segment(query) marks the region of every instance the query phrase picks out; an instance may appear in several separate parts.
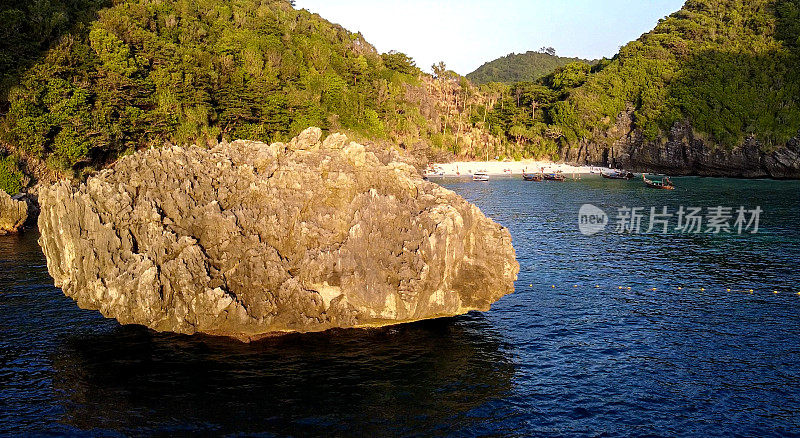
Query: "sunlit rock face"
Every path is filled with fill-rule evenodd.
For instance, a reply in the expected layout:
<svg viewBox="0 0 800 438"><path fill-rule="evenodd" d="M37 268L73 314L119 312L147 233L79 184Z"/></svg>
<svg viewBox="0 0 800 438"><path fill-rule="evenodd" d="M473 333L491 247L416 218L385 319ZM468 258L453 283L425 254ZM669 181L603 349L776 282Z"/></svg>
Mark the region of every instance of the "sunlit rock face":
<svg viewBox="0 0 800 438"><path fill-rule="evenodd" d="M17 200L8 195L8 194L0 188L0 235L18 232L25 223L28 216L28 204L23 200Z"/></svg>
<svg viewBox="0 0 800 438"><path fill-rule="evenodd" d="M246 341L288 332L311 332L337 328L373 327L488 310L493 302L512 291L519 268L508 230L485 217L480 210L449 190L423 180L415 169L390 157L381 162L372 152L336 133L321 141L321 130L311 128L287 144L237 141L205 149L197 146L154 149L127 157L77 188L64 181L40 192L40 241L56 284L82 308L95 310L122 323L144 325L158 331L229 336Z"/></svg>

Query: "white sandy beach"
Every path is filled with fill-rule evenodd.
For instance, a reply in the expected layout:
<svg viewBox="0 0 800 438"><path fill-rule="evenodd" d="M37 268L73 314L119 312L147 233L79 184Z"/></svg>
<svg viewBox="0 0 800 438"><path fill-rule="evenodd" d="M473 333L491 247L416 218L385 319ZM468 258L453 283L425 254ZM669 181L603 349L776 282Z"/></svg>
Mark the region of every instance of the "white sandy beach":
<svg viewBox="0 0 800 438"><path fill-rule="evenodd" d="M428 169L430 173L448 177L466 176L470 176L477 172L481 172L486 173L492 176L513 175L521 175L524 173L553 173L561 171L565 174L581 174L598 173L609 169L589 166L574 166L546 161L525 160L523 161L500 161L478 162L458 162L435 164Z"/></svg>

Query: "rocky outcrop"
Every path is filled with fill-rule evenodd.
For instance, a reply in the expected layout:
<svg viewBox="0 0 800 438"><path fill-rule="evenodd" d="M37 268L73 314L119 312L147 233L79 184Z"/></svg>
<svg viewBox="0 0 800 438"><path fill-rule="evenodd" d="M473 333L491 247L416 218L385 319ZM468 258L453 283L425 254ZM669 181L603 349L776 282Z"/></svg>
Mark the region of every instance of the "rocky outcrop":
<svg viewBox="0 0 800 438"><path fill-rule="evenodd" d="M646 142L635 137L622 157L621 162L626 167L638 170L645 170L676 175L721 176L729 177L752 178L800 179L800 146L796 138L789 141L785 146L768 151L753 137L746 138L744 144L733 149L728 149L720 147L712 148L701 138L697 138L690 124L676 124L671 130L664 142Z"/></svg>
<svg viewBox="0 0 800 438"><path fill-rule="evenodd" d="M707 141L697 136L691 124L687 122L676 123L663 139L648 141L632 128L632 110L619 116L615 125L606 131L598 134L591 140L582 142L577 146L561 151L566 162L614 167L640 172L654 172L681 175L714 176L748 178L800 179L800 138L793 138L786 145L769 150L754 137L748 137L743 144L735 148L710 147Z"/></svg>
<svg viewBox="0 0 800 438"><path fill-rule="evenodd" d="M20 197L13 198L4 191L0 189L0 235L18 232L24 225L28 217L28 205L26 201Z"/></svg>
<svg viewBox="0 0 800 438"><path fill-rule="evenodd" d="M39 192L41 244L56 284L82 308L94 309L125 324L141 324L159 331L221 335L247 340L288 332L313 332L338 327L372 327L488 310L493 302L511 292L519 268L508 231L485 217L476 207L450 191L423 180L411 166L387 157L383 162L365 148L336 133L321 142L320 129L309 129L288 144L235 141L208 149L195 146L154 149L127 157L77 188L64 181Z"/></svg>

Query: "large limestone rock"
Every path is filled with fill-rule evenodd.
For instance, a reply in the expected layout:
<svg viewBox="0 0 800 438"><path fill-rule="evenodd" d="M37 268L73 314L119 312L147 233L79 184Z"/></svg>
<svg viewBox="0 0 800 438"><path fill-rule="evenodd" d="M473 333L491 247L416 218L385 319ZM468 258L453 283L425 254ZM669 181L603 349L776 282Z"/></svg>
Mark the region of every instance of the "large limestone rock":
<svg viewBox="0 0 800 438"><path fill-rule="evenodd" d="M0 235L18 232L25 223L28 217L28 204L23 200L17 200L13 198L0 188Z"/></svg>
<svg viewBox="0 0 800 438"><path fill-rule="evenodd" d="M511 292L519 269L509 233L455 193L423 180L413 168L401 162L382 162L363 147L336 133L320 143L321 131L312 127L287 145L239 141L207 149L195 146L154 149L125 158L76 189L64 181L40 192L40 241L56 284L85 309L94 309L125 324L141 324L160 331L231 336L245 341L286 332L320 331L336 327L371 327L486 310L502 296Z"/></svg>

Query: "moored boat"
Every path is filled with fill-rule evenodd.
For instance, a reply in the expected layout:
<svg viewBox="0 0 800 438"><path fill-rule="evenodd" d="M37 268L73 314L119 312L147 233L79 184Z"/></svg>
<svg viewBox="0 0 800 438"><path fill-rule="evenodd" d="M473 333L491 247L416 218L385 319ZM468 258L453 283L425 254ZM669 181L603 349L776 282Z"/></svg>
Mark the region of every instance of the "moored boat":
<svg viewBox="0 0 800 438"><path fill-rule="evenodd" d="M563 182L566 181L566 177L561 173L551 173L549 174L545 174L544 176L544 180L551 181Z"/></svg>
<svg viewBox="0 0 800 438"><path fill-rule="evenodd" d="M602 177L607 179L628 180L634 178L634 174L632 172L615 170L611 172L602 172Z"/></svg>
<svg viewBox="0 0 800 438"><path fill-rule="evenodd" d="M489 176L487 173L483 172L477 172L473 174L473 181L488 182L489 180Z"/></svg>
<svg viewBox="0 0 800 438"><path fill-rule="evenodd" d="M675 186L668 177L664 177L663 181L656 181L648 179L644 173L642 176L644 182L647 187L656 189L669 190L674 190Z"/></svg>
<svg viewBox="0 0 800 438"><path fill-rule="evenodd" d="M544 180L544 176L542 174L530 173L523 173L523 179L526 181L537 182L541 182Z"/></svg>

